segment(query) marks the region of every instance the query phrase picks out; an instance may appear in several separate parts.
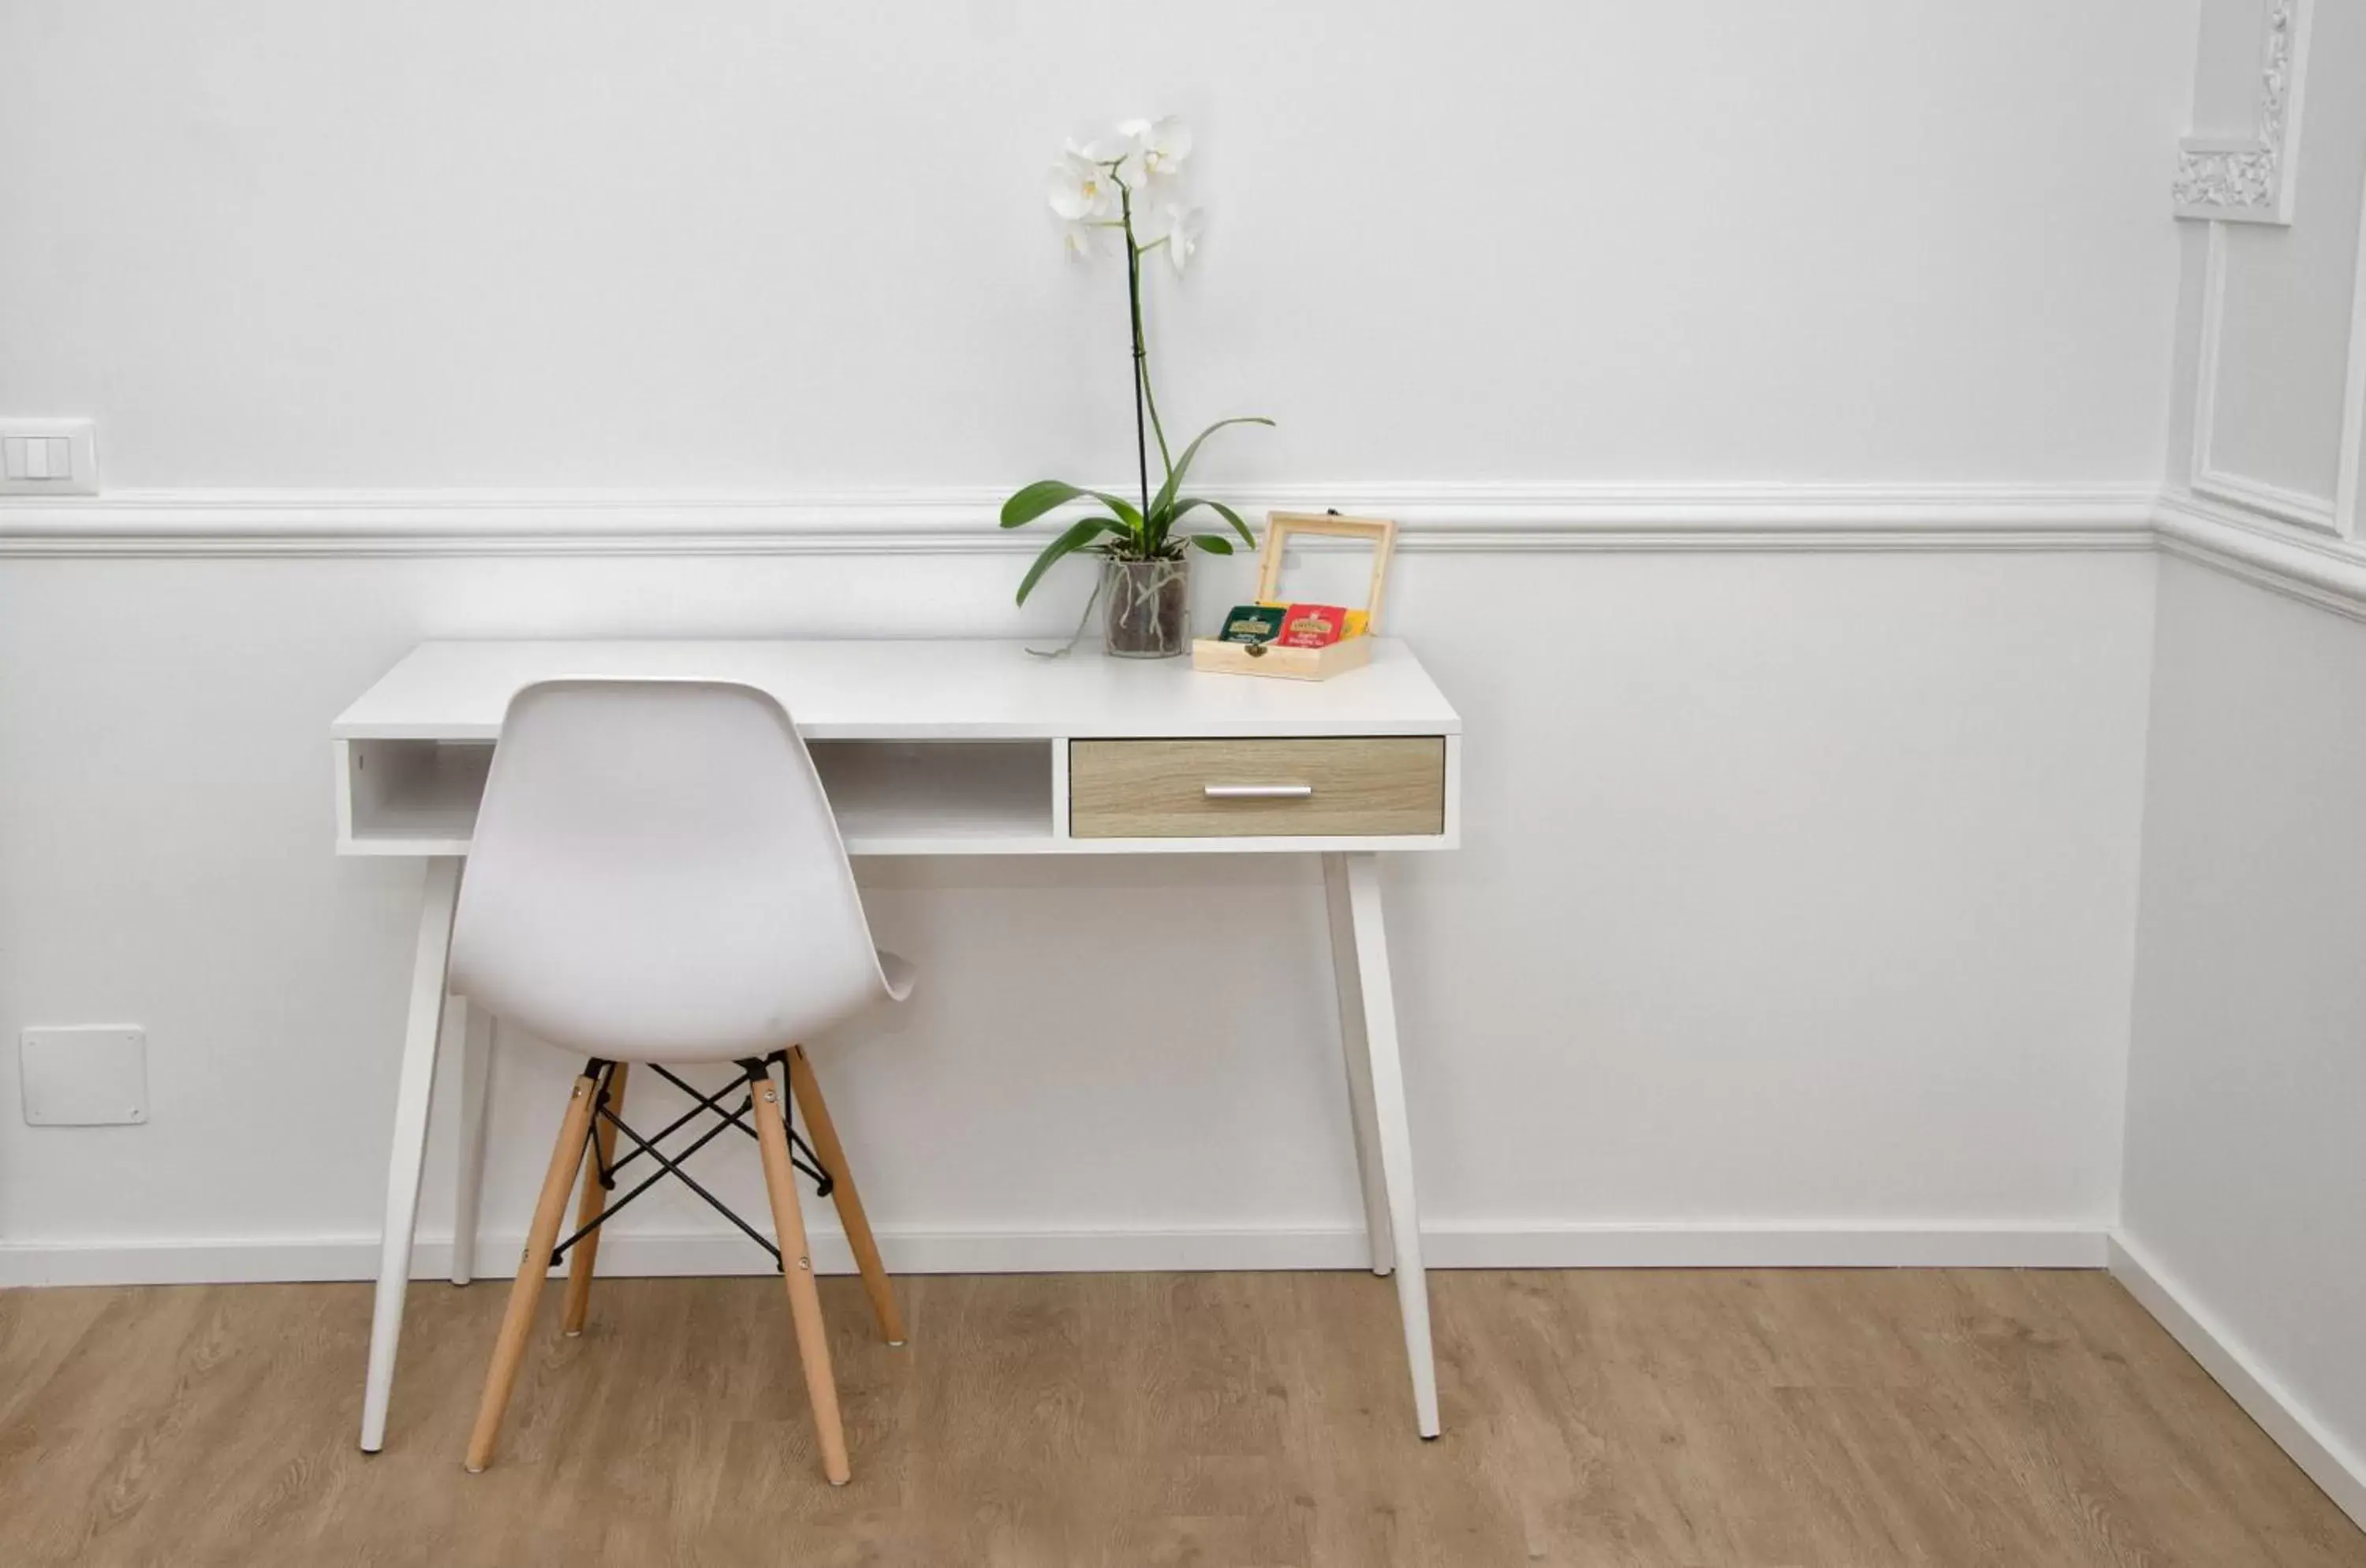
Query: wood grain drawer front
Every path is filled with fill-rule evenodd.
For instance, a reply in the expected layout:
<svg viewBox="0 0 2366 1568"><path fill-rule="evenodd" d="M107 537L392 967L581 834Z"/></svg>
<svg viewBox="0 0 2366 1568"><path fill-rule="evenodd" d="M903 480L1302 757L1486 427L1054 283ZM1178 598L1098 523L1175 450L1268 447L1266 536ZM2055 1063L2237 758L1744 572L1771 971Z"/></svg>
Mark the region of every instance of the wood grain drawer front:
<svg viewBox="0 0 2366 1568"><path fill-rule="evenodd" d="M1308 739L1076 740L1070 743L1071 835L1077 838L1435 836L1445 829L1445 739L1437 737L1376 737Z"/></svg>

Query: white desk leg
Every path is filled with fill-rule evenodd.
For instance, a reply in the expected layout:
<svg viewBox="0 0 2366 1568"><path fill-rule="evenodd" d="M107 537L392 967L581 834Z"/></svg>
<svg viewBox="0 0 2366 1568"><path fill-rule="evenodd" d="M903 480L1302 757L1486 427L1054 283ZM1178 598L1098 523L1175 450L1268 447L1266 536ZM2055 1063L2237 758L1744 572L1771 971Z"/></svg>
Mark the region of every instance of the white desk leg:
<svg viewBox="0 0 2366 1568"><path fill-rule="evenodd" d="M455 1153L451 1280L456 1286L471 1283L478 1228L487 1111L495 1022L482 1008L472 1008L461 997L446 996L445 1022L446 1048L456 1053L461 1101L460 1121Z"/></svg>
<svg viewBox="0 0 2366 1568"><path fill-rule="evenodd" d="M1344 855L1361 991L1374 1115L1394 1248L1397 1289L1414 1391L1418 1432L1425 1439L1440 1432L1425 1277L1421 1258L1407 1104L1399 1051L1376 855L1369 852Z"/></svg>
<svg viewBox="0 0 2366 1568"><path fill-rule="evenodd" d="M452 921L461 866L458 857L438 857L428 860L410 995L408 1020L397 1093L380 1259L365 1393L361 1448L373 1453L382 1447L410 1267L443 1010Z"/></svg>
<svg viewBox="0 0 2366 1568"><path fill-rule="evenodd" d="M1385 1276L1394 1268L1386 1179L1380 1163L1362 989L1345 855L1334 852L1321 855L1356 1159L1360 1179L1373 1273Z"/></svg>

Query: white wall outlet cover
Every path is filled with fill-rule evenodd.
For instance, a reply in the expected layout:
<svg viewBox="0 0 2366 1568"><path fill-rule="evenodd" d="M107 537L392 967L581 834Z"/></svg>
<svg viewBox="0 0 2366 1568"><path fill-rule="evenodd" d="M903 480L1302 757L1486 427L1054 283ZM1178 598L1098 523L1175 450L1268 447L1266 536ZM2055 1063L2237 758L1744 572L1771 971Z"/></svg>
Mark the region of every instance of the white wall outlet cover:
<svg viewBox="0 0 2366 1568"><path fill-rule="evenodd" d="M140 1125L148 1120L145 1030L122 1025L26 1029L20 1038L20 1074L24 1121L33 1126Z"/></svg>
<svg viewBox="0 0 2366 1568"><path fill-rule="evenodd" d="M95 421L89 419L17 418L0 415L0 495L62 496L96 496L100 489L95 441Z"/></svg>

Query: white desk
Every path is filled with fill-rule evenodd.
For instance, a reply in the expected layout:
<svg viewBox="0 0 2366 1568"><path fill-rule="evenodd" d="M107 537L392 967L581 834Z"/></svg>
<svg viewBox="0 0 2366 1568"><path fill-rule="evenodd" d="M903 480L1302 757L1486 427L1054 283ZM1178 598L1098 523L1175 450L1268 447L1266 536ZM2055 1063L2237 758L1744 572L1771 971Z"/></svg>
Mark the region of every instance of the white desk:
<svg viewBox="0 0 2366 1568"><path fill-rule="evenodd" d="M1378 852L1454 848L1459 832L1459 720L1410 652L1394 639L1377 639L1370 665L1320 683L1195 673L1184 660L1042 660L1002 641L489 641L422 644L333 722L339 853L418 857L427 864L398 1093L362 1437L365 1450L381 1448L396 1359L439 1046L458 1052L462 1098L452 1277L465 1284L472 1274L490 1024L445 992L452 913L486 773L509 699L526 683L556 678L694 678L745 682L777 695L809 744L852 854L1314 852L1323 859L1351 1116L1375 1273L1395 1272L1420 1434L1439 1431L1426 1290L1420 1257L1409 1134L1377 871Z"/></svg>

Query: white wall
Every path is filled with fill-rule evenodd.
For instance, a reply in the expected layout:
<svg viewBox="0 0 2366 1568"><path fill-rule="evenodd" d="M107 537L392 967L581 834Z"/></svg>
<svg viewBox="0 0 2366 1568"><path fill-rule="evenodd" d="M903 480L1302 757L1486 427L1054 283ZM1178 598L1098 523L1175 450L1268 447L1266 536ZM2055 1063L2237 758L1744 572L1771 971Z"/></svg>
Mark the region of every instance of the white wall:
<svg viewBox="0 0 2366 1568"><path fill-rule="evenodd" d="M12 546L0 502L0 1025L132 1021L151 1032L154 1115L140 1129L22 1129L0 1077L0 1269L170 1273L115 1243L263 1242L299 1268L366 1269L417 870L328 854L330 716L418 637L536 633L1049 632L1078 601L1064 582L1022 622L1007 607L1020 560L961 543L873 553L189 556L78 542L77 515L152 517L159 530L232 534L276 514L276 492L329 487L747 491L792 503L820 487L955 487L1123 466L1113 276L1063 268L1038 206L1047 149L1118 112L1174 108L1202 128L1205 269L1155 299L1168 407L1182 418L1257 408L1282 420L1208 470L1223 482L1493 494L1524 480L1538 534L1512 554L1456 533L1451 503L1402 561L1391 605L1469 724L1468 846L1390 874L1426 1214L1457 1261L1604 1256L1587 1226L1771 1227L1827 1236L1786 1256L1866 1257L1828 1238L1871 1228L1938 1235L1920 1257L2079 1258L2115 1212L2153 567L2123 526L2066 536L2160 463L2178 242L2162 209L2169 148L2182 125L2194 9L2142 1L1968 6L1202 6L1188 15L984 1L886 14L742 5L211 8L18 3L0 11L0 411L93 414L123 505L43 523ZM1087 1230L1204 1229L1235 1237L1217 1257L1346 1260L1355 1213L1312 868L1286 862L875 866L864 873L883 932L928 967L922 997L891 1037L823 1060L891 1238L984 1233L986 1262L1043 1256L991 1239ZM566 1063L513 1051L502 1064L488 1234L514 1233ZM1647 536L1590 486L1732 481L1659 510ZM1110 969L1094 944L1140 914L1161 934L1147 973ZM651 1202L643 1232L709 1230L694 1211Z"/></svg>
<svg viewBox="0 0 2366 1568"><path fill-rule="evenodd" d="M1403 560L1396 603L1467 724L1467 847L1395 866L1388 883L1428 1219L1497 1238L1460 1256L1504 1258L1520 1232L1606 1223L2099 1232L2113 1212L2152 562L2142 555L1471 555L1427 552ZM1011 559L795 558L15 561L0 578L0 856L10 894L0 928L0 1026L127 1019L151 1030L152 1121L134 1130L29 1130L17 1125L13 1077L0 1090L0 1230L8 1242L366 1238L375 1221L419 869L332 856L328 718L418 637L498 633L749 634L999 629ZM876 1217L892 1234L1185 1228L1345 1232L1356 1212L1315 876L1308 863L868 863L862 879L884 940L923 965L924 989L885 1037L823 1055ZM569 1063L541 1049L503 1061L489 1233L517 1234ZM640 1229L710 1228L681 1206L638 1211ZM1321 1240L1248 1256L1342 1258L1352 1249ZM1148 963L1112 959L1117 930L1144 931Z"/></svg>
<svg viewBox="0 0 2366 1568"><path fill-rule="evenodd" d="M1211 223L1201 274L1153 298L1168 404L1179 421L1268 412L1281 428L1239 441L1223 471L1290 479L2125 479L2156 472L2174 250L2159 185L2183 113L2193 7L2149 0L1600 6L1203 2L1177 11L1033 0L877 7L622 1L369 7L238 0L199 8L107 0L17 0L0 10L1 412L96 414L117 486L1016 484L1051 468L1121 470L1126 435L1119 274L1064 267L1042 202L1042 172L1060 141L1129 113L1177 110L1198 121Z"/></svg>
<svg viewBox="0 0 2366 1568"><path fill-rule="evenodd" d="M2179 560L2162 568L2144 846L2144 883L2123 1226L2138 1258L2240 1365L2292 1411L2349 1476L2317 1468L2318 1479L2357 1512L2366 1502L2366 1364L2357 1335L2366 1317L2366 1163L2359 1121L2366 1094L2366 626Z"/></svg>
<svg viewBox="0 0 2366 1568"><path fill-rule="evenodd" d="M2158 601L2120 1260L2128 1280L2353 1517L2366 1523L2366 1365L2357 1336L2366 1314L2366 1161L2357 1132L2366 1087L2366 989L2358 961L2366 935L2366 836L2357 826L2366 769L2366 523L2337 499L2344 442L2355 443L2366 395L2366 342L2352 332L2366 281L2359 203L2366 165L2366 10L2319 3L2312 21L2293 224L2191 234L2182 284L2167 541ZM2204 30L2197 121L2224 117L2229 56L2255 70L2258 33L2225 26ZM2248 10L2256 30L2259 6L2210 0L2220 19Z"/></svg>

